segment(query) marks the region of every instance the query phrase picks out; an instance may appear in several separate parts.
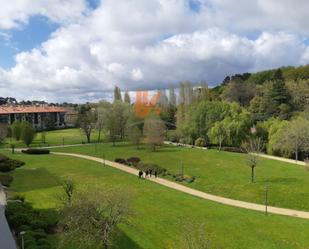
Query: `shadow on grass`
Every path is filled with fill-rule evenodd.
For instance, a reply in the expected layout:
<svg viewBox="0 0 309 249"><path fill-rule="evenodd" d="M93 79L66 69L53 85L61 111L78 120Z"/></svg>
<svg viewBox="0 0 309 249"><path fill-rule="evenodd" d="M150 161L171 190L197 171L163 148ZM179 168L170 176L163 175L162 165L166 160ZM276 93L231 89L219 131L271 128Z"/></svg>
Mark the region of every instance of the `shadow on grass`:
<svg viewBox="0 0 309 249"><path fill-rule="evenodd" d="M59 180L57 177L50 173L47 169L43 168L20 168L19 170L14 173L14 179L12 187L14 191L19 192L19 191L24 192L29 191L46 188L56 187L60 185Z"/></svg>
<svg viewBox="0 0 309 249"><path fill-rule="evenodd" d="M141 247L128 236L125 232L120 229L118 229L116 233L115 240L114 238L112 249L123 249L121 248L130 249L142 249L142 247Z"/></svg>

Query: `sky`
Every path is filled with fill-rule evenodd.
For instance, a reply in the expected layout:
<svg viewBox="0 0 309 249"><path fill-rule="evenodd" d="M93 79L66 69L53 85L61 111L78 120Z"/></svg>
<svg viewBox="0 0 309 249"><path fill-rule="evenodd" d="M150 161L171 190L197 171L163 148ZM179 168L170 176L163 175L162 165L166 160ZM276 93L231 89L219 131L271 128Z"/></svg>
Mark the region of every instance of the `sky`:
<svg viewBox="0 0 309 249"><path fill-rule="evenodd" d="M236 73L253 72L284 66L296 66L309 64L309 16L307 12L309 5L309 0L151 0L43 0L37 1L25 0L5 1L0 10L0 96L10 96L22 100L45 100L51 102L79 102L95 101L110 97L115 84L123 90L150 90L166 88L181 81L206 82L211 86L219 84L225 77Z"/></svg>

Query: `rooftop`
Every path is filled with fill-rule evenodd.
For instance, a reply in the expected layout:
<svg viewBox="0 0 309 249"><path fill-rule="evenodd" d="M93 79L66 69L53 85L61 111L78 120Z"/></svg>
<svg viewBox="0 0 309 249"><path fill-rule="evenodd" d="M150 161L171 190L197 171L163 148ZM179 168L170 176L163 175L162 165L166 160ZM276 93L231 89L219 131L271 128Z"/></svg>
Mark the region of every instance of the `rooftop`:
<svg viewBox="0 0 309 249"><path fill-rule="evenodd" d="M9 114L28 113L48 113L63 112L67 112L67 109L61 107L49 106L30 106L12 105L8 105L4 106L0 106L0 115L3 114Z"/></svg>

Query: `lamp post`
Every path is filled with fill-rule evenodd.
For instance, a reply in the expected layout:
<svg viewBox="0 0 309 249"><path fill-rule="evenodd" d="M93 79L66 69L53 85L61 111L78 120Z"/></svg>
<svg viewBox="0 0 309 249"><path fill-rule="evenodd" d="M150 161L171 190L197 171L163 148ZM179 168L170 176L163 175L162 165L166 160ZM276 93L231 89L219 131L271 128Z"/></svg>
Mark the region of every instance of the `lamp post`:
<svg viewBox="0 0 309 249"><path fill-rule="evenodd" d="M267 217L268 213L268 187L266 184L265 191L265 214Z"/></svg>
<svg viewBox="0 0 309 249"><path fill-rule="evenodd" d="M22 249L24 249L24 235L27 233L25 231L21 231L20 233L21 239L21 243L22 241L21 245L22 243L21 248Z"/></svg>
<svg viewBox="0 0 309 249"><path fill-rule="evenodd" d="M182 160L181 162L181 167L182 177L184 174L184 165Z"/></svg>

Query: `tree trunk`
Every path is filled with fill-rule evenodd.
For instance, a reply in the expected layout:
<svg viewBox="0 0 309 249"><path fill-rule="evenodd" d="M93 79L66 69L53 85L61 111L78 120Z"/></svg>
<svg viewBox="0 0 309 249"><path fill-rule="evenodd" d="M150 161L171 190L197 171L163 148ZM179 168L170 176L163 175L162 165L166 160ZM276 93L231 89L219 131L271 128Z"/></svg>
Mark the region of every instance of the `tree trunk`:
<svg viewBox="0 0 309 249"><path fill-rule="evenodd" d="M101 127L99 127L99 130L97 142L100 142L101 136Z"/></svg>
<svg viewBox="0 0 309 249"><path fill-rule="evenodd" d="M219 151L221 151L222 143L220 139L219 146Z"/></svg>
<svg viewBox="0 0 309 249"><path fill-rule="evenodd" d="M254 180L254 167L251 167L251 181L253 184Z"/></svg>

